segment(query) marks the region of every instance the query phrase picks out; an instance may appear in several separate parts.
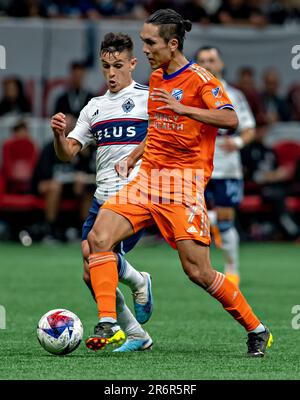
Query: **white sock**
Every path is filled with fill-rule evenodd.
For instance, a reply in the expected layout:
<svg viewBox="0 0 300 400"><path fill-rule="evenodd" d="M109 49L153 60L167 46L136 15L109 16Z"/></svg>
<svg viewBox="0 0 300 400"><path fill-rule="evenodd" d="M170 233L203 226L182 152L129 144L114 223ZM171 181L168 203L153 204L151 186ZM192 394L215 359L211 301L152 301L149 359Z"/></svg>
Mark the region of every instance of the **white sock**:
<svg viewBox="0 0 300 400"><path fill-rule="evenodd" d="M261 323L260 323L257 328L254 329L254 330L247 332L250 333L260 333L265 331L266 330L264 325Z"/></svg>
<svg viewBox="0 0 300 400"><path fill-rule="evenodd" d="M103 317L99 319L99 322L102 322L100 323L104 322L115 323L117 322L114 318L110 317Z"/></svg>
<svg viewBox="0 0 300 400"><path fill-rule="evenodd" d="M125 303L125 300L123 295L121 291L117 287L117 316L118 322L123 331L125 332L126 336L132 335L137 336L144 336L145 332L135 318Z"/></svg>
<svg viewBox="0 0 300 400"><path fill-rule="evenodd" d="M237 231L235 227L232 227L224 232L220 232L222 240L222 249L224 253L226 261L225 264L225 272L239 275L239 236Z"/></svg>
<svg viewBox="0 0 300 400"><path fill-rule="evenodd" d="M118 257L121 262L122 266L119 270L119 281L123 283L130 287L132 291L136 291L144 285L145 281L144 282L144 278L140 273L140 272L135 269L122 255L118 254Z"/></svg>

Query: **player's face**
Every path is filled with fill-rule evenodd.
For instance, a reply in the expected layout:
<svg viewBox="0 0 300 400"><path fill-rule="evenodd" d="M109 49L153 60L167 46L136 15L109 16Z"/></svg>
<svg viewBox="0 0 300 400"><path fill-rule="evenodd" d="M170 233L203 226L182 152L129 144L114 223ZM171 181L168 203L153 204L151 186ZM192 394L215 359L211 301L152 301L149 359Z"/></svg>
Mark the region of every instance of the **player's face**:
<svg viewBox="0 0 300 400"><path fill-rule="evenodd" d="M132 80L131 74L135 67L137 62L136 58L131 57L128 51L124 50L122 53L117 52L111 53L107 52L100 55L101 66L102 72L106 81L108 88L112 93L116 93L123 89L131 84Z"/></svg>
<svg viewBox="0 0 300 400"><path fill-rule="evenodd" d="M224 64L221 59L216 49L211 49L209 50L203 50L198 53L196 62L203 67L211 72L212 74L216 76L220 76L224 67Z"/></svg>
<svg viewBox="0 0 300 400"><path fill-rule="evenodd" d="M172 50L173 42L166 43L164 39L159 35L159 26L145 23L140 34L141 39L143 42L143 51L148 59L151 69L154 70L160 68L166 69L171 61Z"/></svg>

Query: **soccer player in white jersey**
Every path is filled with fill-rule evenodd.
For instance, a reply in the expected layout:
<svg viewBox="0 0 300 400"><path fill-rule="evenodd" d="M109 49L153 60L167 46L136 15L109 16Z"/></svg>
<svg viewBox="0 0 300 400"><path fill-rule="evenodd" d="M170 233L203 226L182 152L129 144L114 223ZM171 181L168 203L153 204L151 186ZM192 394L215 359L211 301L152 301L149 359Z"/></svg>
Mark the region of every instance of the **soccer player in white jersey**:
<svg viewBox="0 0 300 400"><path fill-rule="evenodd" d="M95 222L99 209L106 199L134 178L138 171L139 165L134 168L128 178L121 178L115 169L115 165L132 152L145 138L147 131L148 123L147 104L149 91L148 87L135 82L132 78L132 73L135 68L137 61L133 54L133 43L131 38L127 35L119 33L107 33L101 44L100 59L102 72L108 86L108 90L103 96L95 97L83 108L74 129L65 137L66 119L64 114L58 113L52 117L51 124L54 135L54 144L57 156L64 161L69 161L79 152L90 144L96 141L97 146L96 165L96 191L88 217L83 227L82 242L82 251L84 263L84 280L93 294L90 278L88 258L90 253L87 237ZM137 321L126 306L122 292L117 288L117 302L118 322L127 336L125 343L114 351L122 352L149 349L152 345L152 341L149 335L140 325L148 321L151 315L153 307L150 275L145 272L137 272L122 255L134 247L141 236L139 232L135 236L123 241L115 250L118 266L119 280L131 287ZM104 347L111 342L107 338L93 351ZM108 332L110 331L111 322L109 316L105 322ZM123 343L125 336L119 337L119 343ZM104 294L107 288L103 287Z"/></svg>
<svg viewBox="0 0 300 400"><path fill-rule="evenodd" d="M228 84L223 78L224 63L220 51L215 47L206 46L199 49L196 56L196 62L213 73L216 77L220 79L234 106L239 120L239 125L237 131L232 131L223 129L219 129L215 147L214 164L214 168L211 179L206 190L206 199L209 207L214 208L210 213L211 225L217 223L221 237L221 246L224 252L225 260L225 273L229 279L238 285L240 281L239 262L239 236L234 223L235 213L235 209L241 202L243 195L243 181L242 168L239 150L253 139L255 134L255 120L245 97L242 92ZM220 96L222 88L219 88L219 92L215 91L214 95L216 99Z"/></svg>

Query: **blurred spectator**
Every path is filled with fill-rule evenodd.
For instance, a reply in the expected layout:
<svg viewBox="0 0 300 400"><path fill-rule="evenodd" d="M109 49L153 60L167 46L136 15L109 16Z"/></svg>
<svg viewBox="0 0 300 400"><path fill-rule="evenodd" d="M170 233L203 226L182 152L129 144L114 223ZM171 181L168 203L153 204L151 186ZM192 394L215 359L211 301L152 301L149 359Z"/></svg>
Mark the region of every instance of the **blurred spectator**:
<svg viewBox="0 0 300 400"><path fill-rule="evenodd" d="M146 6L146 11L150 14L151 14L157 10L160 9L165 9L169 8L177 10L177 4L176 0L150 0Z"/></svg>
<svg viewBox="0 0 300 400"><path fill-rule="evenodd" d="M9 6L7 12L8 15L14 17L46 17L47 15L46 8L41 0L13 0Z"/></svg>
<svg viewBox="0 0 300 400"><path fill-rule="evenodd" d="M300 83L294 83L296 84L292 85L288 91L287 97L287 101L288 105L291 115L291 120L300 122Z"/></svg>
<svg viewBox="0 0 300 400"><path fill-rule="evenodd" d="M70 114L76 118L78 118L81 110L88 102L94 95L84 88L84 81L86 73L86 68L84 63L80 62L73 62L70 67L70 73L68 89L57 99L55 106L54 114L60 112L66 114Z"/></svg>
<svg viewBox="0 0 300 400"><path fill-rule="evenodd" d="M209 17L204 7L203 6L203 1L201 0L188 0L184 2L183 2L181 6L178 11L183 17L184 19L188 19L192 22L202 23L207 25L210 21Z"/></svg>
<svg viewBox="0 0 300 400"><path fill-rule="evenodd" d="M4 79L2 83L3 91L2 99L0 101L0 116L11 114L15 114L18 115L32 112L31 111L31 106L29 101L27 97L25 96L21 80L15 77L9 77Z"/></svg>
<svg viewBox="0 0 300 400"><path fill-rule="evenodd" d="M34 194L41 196L45 199L45 221L43 229L46 240L50 241L64 238L59 229L59 222L58 218L60 210L60 204L63 199L74 199L78 200L79 208L79 218L81 224L86 219L95 188L95 157L91 148L81 153L71 162L66 163L59 160L55 153L53 142L52 140L43 148L32 179L32 189ZM69 115L67 117L68 133L73 127L75 122L73 117Z"/></svg>
<svg viewBox="0 0 300 400"><path fill-rule="evenodd" d="M285 23L289 23L294 20L299 23L300 19L300 11L299 0L271 0L267 10L269 22L272 24L279 24L281 25Z"/></svg>
<svg viewBox="0 0 300 400"><path fill-rule="evenodd" d="M81 11L83 15L88 17L92 19L97 19L103 17L124 17L133 18L140 15L142 17L146 16L143 5L141 1L133 0L81 0L78 2ZM142 9L144 11L141 13Z"/></svg>
<svg viewBox="0 0 300 400"><path fill-rule="evenodd" d="M293 217L288 210L285 204L285 199L287 195L287 183L290 178L290 169L282 165L279 165L276 154L273 149L266 147L263 142L266 134L268 133L268 128L258 130L255 140L241 150L242 161L243 165L246 184L245 189L246 193L254 193L259 194L262 198L264 203L270 205L273 213L276 218L276 222L283 233L285 238L295 240L299 237L300 233L299 227Z"/></svg>
<svg viewBox="0 0 300 400"><path fill-rule="evenodd" d="M258 2L255 6L250 6L249 1L241 0L224 0L219 8L213 17L213 22L218 23L225 25L248 25L263 26L267 24L267 18L263 14L262 10Z"/></svg>
<svg viewBox="0 0 300 400"><path fill-rule="evenodd" d="M203 7L205 8L206 12L210 15L215 14L215 13L219 8L223 0L202 0Z"/></svg>
<svg viewBox="0 0 300 400"><path fill-rule="evenodd" d="M78 0L42 0L45 5L47 12L48 17L55 18L70 18L70 17L74 18L79 18L81 17L81 13Z"/></svg>
<svg viewBox="0 0 300 400"><path fill-rule="evenodd" d="M264 125L267 121L266 122L265 110L262 98L256 86L255 81L255 73L253 67L241 67L238 72L237 82L235 86L243 92L246 97L249 104L256 120L257 126Z"/></svg>
<svg viewBox="0 0 300 400"><path fill-rule="evenodd" d="M290 119L290 115L289 108L287 103L278 93L280 85L280 78L277 70L273 68L268 68L263 74L263 82L264 86L261 94L265 109L266 113L266 118L268 123L274 123L280 121L287 121Z"/></svg>
<svg viewBox="0 0 300 400"><path fill-rule="evenodd" d="M26 122L21 121L12 128L12 136L3 142L2 151L2 170L1 172L4 185L3 191L6 193L21 194L30 193L30 188L32 175L36 164L38 153L34 143L33 142L30 137L29 131Z"/></svg>

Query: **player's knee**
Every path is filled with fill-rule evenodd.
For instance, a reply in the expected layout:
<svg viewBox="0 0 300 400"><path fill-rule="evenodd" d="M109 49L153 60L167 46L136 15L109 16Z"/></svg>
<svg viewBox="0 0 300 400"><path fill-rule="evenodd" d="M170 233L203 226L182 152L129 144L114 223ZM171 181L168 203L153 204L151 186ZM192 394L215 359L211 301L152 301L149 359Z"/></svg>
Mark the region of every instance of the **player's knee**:
<svg viewBox="0 0 300 400"><path fill-rule="evenodd" d="M200 266L194 264L186 263L184 266L184 270L189 279L196 284L204 288L208 288L212 281L213 281L214 275L213 269L211 268L210 264L202 263L204 264Z"/></svg>
<svg viewBox="0 0 300 400"><path fill-rule="evenodd" d="M235 211L233 207L219 207L216 209L217 215L218 220L233 220L235 216Z"/></svg>
<svg viewBox="0 0 300 400"><path fill-rule="evenodd" d="M88 238L87 238L91 252L96 252L103 251L103 252L112 250L112 244L110 236L103 231L104 232L98 233L97 233L93 230L91 230L88 235Z"/></svg>

